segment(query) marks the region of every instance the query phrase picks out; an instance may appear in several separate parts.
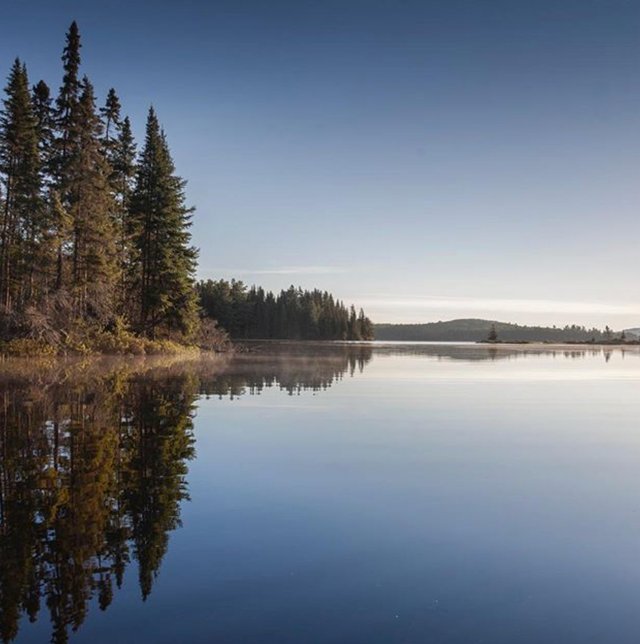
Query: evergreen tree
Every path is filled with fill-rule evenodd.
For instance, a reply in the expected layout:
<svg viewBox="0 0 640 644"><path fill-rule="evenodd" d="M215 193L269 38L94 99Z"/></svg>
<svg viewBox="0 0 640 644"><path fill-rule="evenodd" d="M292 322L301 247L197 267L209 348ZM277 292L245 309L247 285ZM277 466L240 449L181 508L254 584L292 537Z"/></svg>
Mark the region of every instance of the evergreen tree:
<svg viewBox="0 0 640 644"><path fill-rule="evenodd" d="M52 163L54 147L55 117L50 90L47 84L42 79L33 87L32 94L33 109L37 124L38 140L41 160L42 178L43 185L47 185L52 171Z"/></svg>
<svg viewBox="0 0 640 644"><path fill-rule="evenodd" d="M37 125L38 146L40 157L42 206L39 219L39 240L36 246L32 269L39 277L38 283L40 296L46 296L52 288L56 269L56 250L61 231L65 230L64 221L59 219L59 212L56 208L59 202L53 183L53 175L55 156L55 114L49 86L41 79L32 89L32 103Z"/></svg>
<svg viewBox="0 0 640 644"><path fill-rule="evenodd" d="M170 335L177 333L188 336L195 331L198 319L194 280L197 252L190 244L191 209L185 206L184 181L175 175L175 169L164 134L161 130L155 113L152 107L148 114L144 147L139 162L134 190L131 199L130 223L133 243L138 259L132 276L134 288L140 304L137 320L138 330L152 339L160 332Z"/></svg>
<svg viewBox="0 0 640 644"><path fill-rule="evenodd" d="M136 146L132 132L129 117L125 117L118 129L118 135L113 144L110 161L111 169L111 182L115 203L114 222L116 230L116 246L119 268L122 276L120 290L120 307L123 308L127 295L127 273L135 257L129 238L130 228L128 219L131 195L136 169Z"/></svg>
<svg viewBox="0 0 640 644"><path fill-rule="evenodd" d="M79 66L81 61L80 54L81 43L77 23L73 21L66 35L66 41L62 56L64 75L56 102L54 115L57 134L54 143L54 152L51 165L53 182L63 209L68 212L71 206L71 174L68 167L71 158L77 153L78 141L78 133L81 127L79 106L80 94ZM61 289L65 282L65 254L69 252L73 241L65 234L70 232L65 229L59 229L57 237L57 263L56 288Z"/></svg>
<svg viewBox="0 0 640 644"><path fill-rule="evenodd" d="M0 237L0 303L9 308L14 304L20 305L31 293L33 287L35 252L39 238L38 221L41 208L40 187L41 183L37 123L33 111L26 68L20 60L16 58L10 73L0 123L0 172L3 176L4 190L4 199Z"/></svg>
<svg viewBox="0 0 640 644"><path fill-rule="evenodd" d="M113 87L108 92L106 102L104 107L99 110L104 124L104 128L103 143L108 154L110 148L110 144L116 140L121 124L120 112L121 108L120 101Z"/></svg>
<svg viewBox="0 0 640 644"><path fill-rule="evenodd" d="M374 336L374 331L373 324L370 319L365 316L364 310L361 307L358 316L358 322L361 340L373 340Z"/></svg>
<svg viewBox="0 0 640 644"><path fill-rule="evenodd" d="M354 305L353 304L350 308L348 330L348 334L347 339L352 341L356 340L360 340L360 332L358 320Z"/></svg>
<svg viewBox="0 0 640 644"><path fill-rule="evenodd" d="M85 76L81 84L82 91L78 105L77 130L73 130L73 140L78 143L70 149L66 167L66 180L69 186L68 201L73 228L72 283L76 315L82 316L91 315L101 319L107 319L113 311L114 293L118 278L115 248L115 233L112 219L113 203L109 182L110 168L101 151L102 123L96 111L93 87Z"/></svg>
<svg viewBox="0 0 640 644"><path fill-rule="evenodd" d="M56 170L60 181L69 150L72 144L77 123L77 111L80 95L79 67L81 62L80 53L81 44L79 31L77 23L73 21L66 35L66 42L62 57L64 73L63 80L56 103L56 124L59 135L57 143L58 151L57 165Z"/></svg>
<svg viewBox="0 0 640 644"><path fill-rule="evenodd" d="M113 156L111 162L117 198L122 208L126 209L128 206L136 170L136 146L132 132L131 125L129 117L125 117L118 131L118 136L114 146Z"/></svg>

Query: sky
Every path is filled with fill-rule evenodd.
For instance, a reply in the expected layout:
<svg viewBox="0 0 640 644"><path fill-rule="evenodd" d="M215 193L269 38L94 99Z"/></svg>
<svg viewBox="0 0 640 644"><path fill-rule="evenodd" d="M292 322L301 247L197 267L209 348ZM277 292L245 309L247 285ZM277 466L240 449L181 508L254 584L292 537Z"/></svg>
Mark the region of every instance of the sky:
<svg viewBox="0 0 640 644"><path fill-rule="evenodd" d="M0 75L5 78L16 55L26 62L32 83L42 78L57 91L62 77L60 57L68 24L77 19L82 37L82 67L102 99L113 85L141 141L147 109L153 104L166 131L179 175L188 180L187 201L196 207L192 240L200 250L199 278L235 278L276 290L292 285L326 290L363 308L376 322L417 322L476 316L521 323L640 326L640 8L638 0L294 0L122 1L13 0L4 3L0 28Z"/></svg>

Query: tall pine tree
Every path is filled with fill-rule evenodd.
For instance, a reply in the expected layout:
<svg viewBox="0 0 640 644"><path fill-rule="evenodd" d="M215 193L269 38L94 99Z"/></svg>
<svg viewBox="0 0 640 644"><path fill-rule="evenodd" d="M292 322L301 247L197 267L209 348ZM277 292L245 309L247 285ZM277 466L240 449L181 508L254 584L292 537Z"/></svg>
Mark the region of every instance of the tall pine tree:
<svg viewBox="0 0 640 644"><path fill-rule="evenodd" d="M138 261L132 275L134 291L140 304L136 322L139 331L153 339L160 334L169 336L176 334L189 336L195 331L198 321L198 309L194 286L194 275L198 251L190 245L191 209L185 206L184 181L177 176L164 133L160 128L155 112L152 107L148 114L144 147L140 157L134 190L131 200L130 224L133 242Z"/></svg>
<svg viewBox="0 0 640 644"><path fill-rule="evenodd" d="M91 315L100 319L107 319L113 314L115 289L119 281L115 249L115 232L112 219L113 203L109 180L111 169L102 152L101 143L102 123L96 111L93 87L86 76L81 83L81 93L78 105L78 121L73 124L78 128L71 131L73 135L66 166L65 180L68 185L68 205L73 227L71 270L75 312L79 316Z"/></svg>
<svg viewBox="0 0 640 644"><path fill-rule="evenodd" d="M34 277L32 269L35 259L35 251L40 232L38 219L42 209L40 190L41 183L37 123L33 111L26 68L20 60L16 58L10 73L0 121L0 171L3 177L4 189L4 200L0 236L0 302L8 309L23 302L30 296Z"/></svg>
<svg viewBox="0 0 640 644"><path fill-rule="evenodd" d="M68 166L72 157L77 153L79 128L81 127L79 102L80 98L80 85L79 74L81 41L77 23L73 21L66 35L66 41L62 57L64 73L63 80L56 102L55 113L55 122L57 134L52 162L53 183L63 212L69 212L72 188L70 184L71 178ZM66 229L61 226L57 235L57 265L56 288L61 289L65 282L65 256L72 244Z"/></svg>
<svg viewBox="0 0 640 644"><path fill-rule="evenodd" d="M136 171L136 147L128 117L120 121L119 108L117 112L112 112L110 117L106 116L107 120L117 118L116 138L104 140L103 145L111 168L110 183L113 196L114 209L113 218L115 229L117 259L121 275L119 307L124 309L127 297L126 278L128 268L135 257L132 251L129 235L129 207L134 178Z"/></svg>

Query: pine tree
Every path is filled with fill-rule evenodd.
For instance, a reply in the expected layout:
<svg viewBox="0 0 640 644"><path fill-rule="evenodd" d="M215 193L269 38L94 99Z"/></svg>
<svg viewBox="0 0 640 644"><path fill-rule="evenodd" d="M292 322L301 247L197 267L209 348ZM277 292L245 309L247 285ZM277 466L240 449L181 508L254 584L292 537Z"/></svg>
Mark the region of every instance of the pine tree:
<svg viewBox="0 0 640 644"><path fill-rule="evenodd" d="M93 87L85 76L81 84L81 94L78 105L78 119L72 132L74 145L69 149L65 180L69 187L68 200L73 229L72 252L72 285L76 314L80 316L92 315L102 319L108 318L113 311L115 289L118 279L115 246L115 233L112 219L113 203L109 182L111 170L101 151L102 123L96 111Z"/></svg>
<svg viewBox="0 0 640 644"><path fill-rule="evenodd" d="M67 33L62 57L64 73L56 104L54 117L57 134L54 144L54 152L52 156L51 167L53 183L63 209L70 211L71 188L70 183L71 179L68 165L72 157L77 153L78 137L80 126L80 112L79 108L80 92L79 68L81 60L80 55L81 42L77 23L73 21ZM71 244L71 240L60 229L57 236L57 263L56 288L61 289L64 284L65 254Z"/></svg>
<svg viewBox="0 0 640 644"><path fill-rule="evenodd" d="M108 92L106 102L104 107L100 109L100 113L104 124L103 143L108 151L110 143L116 140L120 128L121 122L120 112L121 108L120 102L114 88L110 88Z"/></svg>
<svg viewBox="0 0 640 644"><path fill-rule="evenodd" d="M50 90L47 84L42 79L33 87L32 94L33 109L37 124L38 140L41 159L42 177L42 181L43 185L48 185L52 169L51 165L54 146L55 118Z"/></svg>
<svg viewBox="0 0 640 644"><path fill-rule="evenodd" d="M55 115L50 90L47 84L41 79L32 89L32 98L33 110L37 126L38 147L40 156L40 170L42 206L39 221L39 238L34 255L34 264L32 268L39 277L37 284L40 296L46 296L53 286L56 269L56 250L62 233L65 229L65 222L59 218L59 199L53 184L53 177L55 157Z"/></svg>
<svg viewBox="0 0 640 644"><path fill-rule="evenodd" d="M373 324L369 318L365 316L364 310L360 308L358 319L358 323L360 335L360 340L372 340L374 336Z"/></svg>
<svg viewBox="0 0 640 644"><path fill-rule="evenodd" d="M121 308L126 298L126 277L130 266L135 258L129 237L130 229L128 220L130 201L136 169L136 146L132 132L129 117L125 117L118 129L118 134L111 151L110 165L112 170L110 180L113 192L115 205L114 220L116 232L116 249L121 277L120 294Z"/></svg>
<svg viewBox="0 0 640 644"><path fill-rule="evenodd" d="M38 218L42 208L40 193L41 182L37 124L33 111L26 68L20 60L16 58L10 73L0 123L0 170L4 185L4 199L0 237L0 302L7 308L24 301L30 294L33 286L35 250L40 232Z"/></svg>
<svg viewBox="0 0 640 644"><path fill-rule="evenodd" d="M64 73L63 80L56 103L55 119L58 132L56 165L55 170L59 182L64 183L62 176L65 170L65 165L74 143L74 135L77 127L78 109L80 94L79 66L81 61L80 56L81 43L77 23L73 21L66 36L66 43L62 57Z"/></svg>
<svg viewBox="0 0 640 644"><path fill-rule="evenodd" d="M184 181L175 175L175 169L164 134L161 130L155 113L152 107L148 115L144 148L141 154L131 203L130 224L132 231L133 244L138 256L133 276L134 287L140 302L137 322L138 330L154 339L160 330L168 335L175 333L188 336L195 331L198 319L194 280L197 252L190 244L191 209L185 206Z"/></svg>
<svg viewBox="0 0 640 644"><path fill-rule="evenodd" d="M136 161L136 146L132 132L131 125L129 117L125 117L119 130L111 163L115 179L114 181L121 205L126 208L128 205L136 170L135 159Z"/></svg>
<svg viewBox="0 0 640 644"><path fill-rule="evenodd" d="M361 339L360 332L357 315L353 304L350 308L349 316L348 329L348 334L347 339L353 341Z"/></svg>

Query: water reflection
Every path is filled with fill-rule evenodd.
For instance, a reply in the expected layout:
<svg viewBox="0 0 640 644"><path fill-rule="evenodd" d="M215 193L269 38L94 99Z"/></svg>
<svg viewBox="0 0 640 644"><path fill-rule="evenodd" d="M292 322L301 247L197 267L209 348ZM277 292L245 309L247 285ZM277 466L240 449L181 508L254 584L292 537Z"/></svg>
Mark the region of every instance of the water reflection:
<svg viewBox="0 0 640 644"><path fill-rule="evenodd" d="M122 585L127 568L135 575L142 601L151 594L173 531L180 526L181 502L188 498L187 479L188 462L194 458L194 414L199 396L227 398L258 394L275 387L290 396L324 391L344 378L361 374L374 357L409 356L453 363L487 361L487 371L499 371L489 362L514 360L534 356L560 358L563 363L590 358L609 362L612 349L505 345L497 346L475 345L253 344L245 355L207 360L100 360L88 362L54 362L38 365L22 362L0 364L0 638L6 642L17 638L21 620L35 621L47 613L51 628L51 642L62 643L81 627L91 609L107 610ZM433 365L441 373L446 365Z"/></svg>
<svg viewBox="0 0 640 644"><path fill-rule="evenodd" d="M0 570L0 637L5 643L16 638L22 614L33 622L46 610L51 622L51 642L62 643L83 624L93 599L102 611L108 608L129 564L135 561L141 598L148 598L166 552L170 533L180 525L180 503L187 498L187 464L194 456L193 415L198 394L234 397L259 393L266 387L278 386L290 394L325 389L338 379L363 370L372 353L368 347L345 347L328 354L241 356L232 361L221 359L166 364L161 361L99 361L88 363L50 363L34 368L22 362L5 365L0 382Z"/></svg>
<svg viewBox="0 0 640 644"><path fill-rule="evenodd" d="M613 352L619 352L623 358L626 353L637 354L638 350L634 348L599 346L550 345L529 343L515 344L501 344L495 345L480 343L460 343L454 344L440 343L391 343L381 342L372 344L376 355L410 356L430 358L438 360L483 361L510 360L537 357L560 357L572 359L582 359L590 357L603 357L608 363Z"/></svg>
<svg viewBox="0 0 640 644"><path fill-rule="evenodd" d="M57 380L46 386L10 383L1 383L0 447L3 453L0 474L0 634L5 642L16 637L21 612L34 621L45 604L50 616L53 642L67 642L69 628L76 631L85 619L89 601L95 597L103 611L111 604L115 587L121 587L125 568L133 558L138 562L140 591L144 600L150 592L168 543L168 533L179 525L180 501L186 498L186 462L194 456L192 415L198 382L188 371L152 379L118 370L101 377Z"/></svg>
<svg viewBox="0 0 640 644"><path fill-rule="evenodd" d="M373 350L370 345L345 345L289 343L260 344L256 343L251 347L251 353L237 355L232 362L212 377L201 377L201 393L208 395L237 397L246 393L258 396L265 388L278 387L290 395L299 394L305 391L318 391L325 390L346 375L352 376L363 372L365 367L372 360Z"/></svg>

